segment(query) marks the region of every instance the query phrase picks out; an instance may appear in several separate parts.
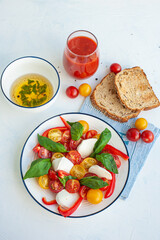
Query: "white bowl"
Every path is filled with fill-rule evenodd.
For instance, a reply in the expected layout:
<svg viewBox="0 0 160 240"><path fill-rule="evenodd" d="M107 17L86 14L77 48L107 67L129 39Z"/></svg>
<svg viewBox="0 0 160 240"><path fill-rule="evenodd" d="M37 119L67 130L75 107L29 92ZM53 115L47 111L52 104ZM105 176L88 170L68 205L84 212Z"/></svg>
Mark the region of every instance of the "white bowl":
<svg viewBox="0 0 160 240"><path fill-rule="evenodd" d="M60 119L59 114L43 122L37 127L33 131L28 138L25 143L22 150L20 162L20 168L22 180L28 192L31 196L40 206L53 213L62 216L58 212L57 205L51 205L51 206L43 204L42 197L46 197L47 201L55 199L55 194L48 189L42 189L39 185L36 178L29 178L24 181L23 177L28 169L35 156L33 150L32 152L33 147L37 144L37 134L42 134L46 130L53 127L64 126ZM129 174L129 168L130 164L129 160L125 161L121 158L121 166L119 169L119 173L116 178L116 184L114 192L112 196L104 200L100 203L96 205L91 204L84 200L81 205L70 217L72 218L85 217L93 215L102 211L106 209L114 203L118 198L122 192L127 182ZM128 152L124 142L116 130L110 125L106 122L98 118L88 114L76 113L67 113L65 114L61 114L66 120L72 122L82 120L84 120L88 122L91 129L97 130L100 134L106 127L111 131L112 137L108 143L120 150L128 155Z"/></svg>
<svg viewBox="0 0 160 240"><path fill-rule="evenodd" d="M45 108L50 106L55 100L59 91L60 85L60 78L58 72L54 66L51 63L44 59L38 57L32 56L26 56L17 59L11 62L4 70L1 76L1 88L4 95L9 101L12 105L16 106L22 109L31 110L44 110ZM54 93L51 99L46 103L42 105L34 107L27 107L21 106L13 102L10 95L11 87L14 81L18 78L22 76L27 74L31 74L32 73L39 74L43 76L49 80L52 85L54 92Z"/></svg>

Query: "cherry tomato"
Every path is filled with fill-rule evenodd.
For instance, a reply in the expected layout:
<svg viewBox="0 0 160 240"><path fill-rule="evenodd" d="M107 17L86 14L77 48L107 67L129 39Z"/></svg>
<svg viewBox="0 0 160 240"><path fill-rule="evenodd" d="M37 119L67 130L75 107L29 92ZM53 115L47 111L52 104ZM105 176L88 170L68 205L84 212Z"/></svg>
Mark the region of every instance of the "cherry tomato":
<svg viewBox="0 0 160 240"><path fill-rule="evenodd" d="M57 142L61 141L62 136L62 132L60 130L56 129L53 129L49 131L48 134L48 138L55 142Z"/></svg>
<svg viewBox="0 0 160 240"><path fill-rule="evenodd" d="M70 148L70 143L68 142L66 142L62 144L64 145L64 146L67 151L68 151L72 150Z"/></svg>
<svg viewBox="0 0 160 240"><path fill-rule="evenodd" d="M38 153L41 147L38 143L33 149L34 152L37 153Z"/></svg>
<svg viewBox="0 0 160 240"><path fill-rule="evenodd" d="M82 160L81 156L79 152L75 150L71 150L73 151L68 152L66 156L66 158L67 158L75 165L76 164L80 164Z"/></svg>
<svg viewBox="0 0 160 240"><path fill-rule="evenodd" d="M82 83L84 84L81 84L79 88L79 92L82 96L86 97L89 96L92 90L90 85L86 83Z"/></svg>
<svg viewBox="0 0 160 240"><path fill-rule="evenodd" d="M143 129L147 128L148 123L146 119L142 118L138 118L140 119L137 119L135 123L135 127L139 130L145 130Z"/></svg>
<svg viewBox="0 0 160 240"><path fill-rule="evenodd" d="M70 150L76 150L79 144L81 143L82 139L80 138L79 140L75 141L71 139L69 145Z"/></svg>
<svg viewBox="0 0 160 240"><path fill-rule="evenodd" d="M117 63L113 63L110 67L110 71L115 73L116 74L120 72L121 70L121 66Z"/></svg>
<svg viewBox="0 0 160 240"><path fill-rule="evenodd" d="M83 134L85 134L89 129L89 125L86 121L82 120L79 121L84 128L83 130Z"/></svg>
<svg viewBox="0 0 160 240"><path fill-rule="evenodd" d="M126 136L130 141L134 141L135 142L139 140L140 138L140 131L135 128L131 128L127 131Z"/></svg>
<svg viewBox="0 0 160 240"><path fill-rule="evenodd" d="M85 176L86 171L82 166L78 165L74 165L71 170L70 173L71 175L78 178L79 179L83 178L84 174Z"/></svg>
<svg viewBox="0 0 160 240"><path fill-rule="evenodd" d="M66 89L66 93L69 98L76 98L78 96L79 92L77 88L73 86L71 86Z"/></svg>
<svg viewBox="0 0 160 240"><path fill-rule="evenodd" d="M86 134L86 139L93 138L96 134L97 136L97 131L95 130L89 130Z"/></svg>
<svg viewBox="0 0 160 240"><path fill-rule="evenodd" d="M64 157L65 156L61 153L57 152L53 154L51 158L51 161L55 160L55 159Z"/></svg>
<svg viewBox="0 0 160 240"><path fill-rule="evenodd" d="M90 188L86 186L81 186L80 189L79 193L80 195L83 199L87 200L87 193Z"/></svg>
<svg viewBox="0 0 160 240"><path fill-rule="evenodd" d="M78 192L80 188L80 184L78 180L76 179L71 179L67 181L65 187L66 190L70 193L74 193Z"/></svg>
<svg viewBox="0 0 160 240"><path fill-rule="evenodd" d="M150 130L145 130L144 132L143 130L141 137L143 141L147 143L151 143L154 139L154 135L153 132L149 131Z"/></svg>
<svg viewBox="0 0 160 240"><path fill-rule="evenodd" d="M51 158L52 154L51 152L43 147L41 147L38 153L39 158Z"/></svg>
<svg viewBox="0 0 160 240"><path fill-rule="evenodd" d="M51 168L50 168L48 172L48 176L50 180L54 180L58 179L56 172Z"/></svg>
<svg viewBox="0 0 160 240"><path fill-rule="evenodd" d="M67 130L63 132L61 142L64 143L68 142L71 137L70 130Z"/></svg>
<svg viewBox="0 0 160 240"><path fill-rule="evenodd" d="M103 194L101 190L99 189L89 189L89 191L87 193L87 198L88 202L90 202L92 204L97 204L101 202L103 198Z"/></svg>
<svg viewBox="0 0 160 240"><path fill-rule="evenodd" d="M96 165L97 164L97 160L93 158L89 157L87 158L86 158L82 161L80 165L83 166L87 171L92 165Z"/></svg>
<svg viewBox="0 0 160 240"><path fill-rule="evenodd" d="M84 177L97 176L96 174L88 172L88 173L85 174Z"/></svg>
<svg viewBox="0 0 160 240"><path fill-rule="evenodd" d="M62 189L63 191L63 187L64 188L62 184L59 180L60 179L55 179L57 180L50 181L49 184L49 188L52 192L57 193L61 191Z"/></svg>
<svg viewBox="0 0 160 240"><path fill-rule="evenodd" d="M70 174L62 170L60 170L58 171L58 175L60 178L64 178L64 176L69 176Z"/></svg>
<svg viewBox="0 0 160 240"><path fill-rule="evenodd" d="M117 167L118 169L121 165L121 162L118 156L116 155L114 155L112 154L113 157L115 162L116 162Z"/></svg>
<svg viewBox="0 0 160 240"><path fill-rule="evenodd" d="M104 178L102 178L103 181L108 183L108 185L99 189L102 191L106 191L110 183L110 181L108 179Z"/></svg>
<svg viewBox="0 0 160 240"><path fill-rule="evenodd" d="M41 175L38 179L38 182L41 188L46 189L50 188L49 187L48 184L49 186L49 178L47 174L42 176Z"/></svg>

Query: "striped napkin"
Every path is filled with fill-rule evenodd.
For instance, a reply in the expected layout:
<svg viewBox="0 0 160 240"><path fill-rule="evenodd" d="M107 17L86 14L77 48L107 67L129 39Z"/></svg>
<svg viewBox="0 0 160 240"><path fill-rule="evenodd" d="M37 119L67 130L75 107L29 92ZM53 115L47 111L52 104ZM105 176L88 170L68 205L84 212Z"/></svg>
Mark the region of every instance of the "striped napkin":
<svg viewBox="0 0 160 240"><path fill-rule="evenodd" d="M126 133L129 128L134 127L135 119L130 119L128 122L124 123L120 123L111 119L107 117L102 113L93 107L90 101L90 97L87 97L80 110L81 113L85 113L90 114L96 116L105 121L115 128L118 132L124 141L127 147L129 153L130 161L130 172L129 176L128 181L120 197L123 199L125 199L128 197L131 190L137 177L143 166L146 160L148 155L156 140L160 134L160 129L154 126L153 124L149 123L147 129L151 130L154 134L154 140L153 142L149 144L145 143L140 139L139 141L135 142L128 141L126 137Z"/></svg>

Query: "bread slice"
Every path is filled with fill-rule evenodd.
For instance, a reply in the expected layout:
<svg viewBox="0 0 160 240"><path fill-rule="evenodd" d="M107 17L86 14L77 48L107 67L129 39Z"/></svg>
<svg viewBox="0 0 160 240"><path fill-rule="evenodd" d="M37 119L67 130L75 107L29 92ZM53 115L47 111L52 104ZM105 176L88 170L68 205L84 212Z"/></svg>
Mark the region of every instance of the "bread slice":
<svg viewBox="0 0 160 240"><path fill-rule="evenodd" d="M107 116L117 121L122 122L126 122L131 118L137 117L140 112L141 111L133 111L129 109L122 105L121 101L119 99L115 86L115 74L111 72L107 76L103 78L101 82L97 85L90 98L91 100L92 105L97 109L101 111Z"/></svg>
<svg viewBox="0 0 160 240"><path fill-rule="evenodd" d="M150 85L145 73L143 71L140 67L135 67L130 69L126 69L118 73L115 78L115 84L117 91L117 92L122 103L128 108L132 110L147 110L160 106L160 103L158 99L154 93L151 86Z"/></svg>

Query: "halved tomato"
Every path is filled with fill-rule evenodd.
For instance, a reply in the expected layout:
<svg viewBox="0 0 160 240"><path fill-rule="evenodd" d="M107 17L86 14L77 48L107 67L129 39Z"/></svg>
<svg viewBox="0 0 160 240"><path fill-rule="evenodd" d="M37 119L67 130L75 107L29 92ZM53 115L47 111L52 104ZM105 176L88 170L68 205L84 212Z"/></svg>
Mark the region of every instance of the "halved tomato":
<svg viewBox="0 0 160 240"><path fill-rule="evenodd" d="M66 158L67 158L75 165L76 164L80 164L82 160L81 156L79 152L75 150L71 150L73 151L68 152L66 156Z"/></svg>
<svg viewBox="0 0 160 240"><path fill-rule="evenodd" d="M85 135L86 139L92 138L96 135L98 134L96 130L90 130L86 133L86 137Z"/></svg>
<svg viewBox="0 0 160 240"><path fill-rule="evenodd" d="M70 150L76 150L79 144L81 143L82 139L80 138L79 140L75 141L71 139L69 144Z"/></svg>
<svg viewBox="0 0 160 240"><path fill-rule="evenodd" d="M56 172L51 168L50 168L48 172L48 176L50 180L54 180L58 179Z"/></svg>
<svg viewBox="0 0 160 240"><path fill-rule="evenodd" d="M83 166L87 171L92 165L96 165L97 164L97 160L93 158L89 157L87 158L86 158L82 161L80 165Z"/></svg>
<svg viewBox="0 0 160 240"><path fill-rule="evenodd" d="M98 176L96 174L88 172L89 173L87 173L83 176L85 177Z"/></svg>
<svg viewBox="0 0 160 240"><path fill-rule="evenodd" d="M80 189L79 193L80 195L83 199L87 200L87 193L90 188L86 186L81 186Z"/></svg>
<svg viewBox="0 0 160 240"><path fill-rule="evenodd" d="M62 184L59 180L60 179L55 179L57 180L50 181L49 184L49 188L52 192L57 193L61 191L62 189L63 191L63 187L64 188Z"/></svg>
<svg viewBox="0 0 160 240"><path fill-rule="evenodd" d="M74 165L71 170L70 173L71 175L78 178L79 179L83 178L84 174L85 176L86 171L83 166L79 165Z"/></svg>
<svg viewBox="0 0 160 240"><path fill-rule="evenodd" d="M51 161L55 160L55 159L64 157L65 156L61 153L57 152L53 154L51 158Z"/></svg>
<svg viewBox="0 0 160 240"><path fill-rule="evenodd" d="M36 153L38 153L41 147L39 143L33 148L33 151Z"/></svg>
<svg viewBox="0 0 160 240"><path fill-rule="evenodd" d="M49 187L49 178L47 174L42 176L41 175L38 179L38 182L41 188L46 189L50 188Z"/></svg>
<svg viewBox="0 0 160 240"><path fill-rule="evenodd" d="M62 136L61 140L62 144L68 142L69 141L71 137L70 130L65 130L62 135Z"/></svg>
<svg viewBox="0 0 160 240"><path fill-rule="evenodd" d="M57 142L61 141L62 136L62 132L60 130L56 129L53 129L49 131L48 134L48 138L55 142Z"/></svg>
<svg viewBox="0 0 160 240"><path fill-rule="evenodd" d="M117 155L113 155L112 153L112 155L116 163L118 169L121 165L121 162L118 156Z"/></svg>
<svg viewBox="0 0 160 240"><path fill-rule="evenodd" d="M43 147L41 147L38 153L39 158L51 158L52 154L53 153Z"/></svg>
<svg viewBox="0 0 160 240"><path fill-rule="evenodd" d="M78 192L80 188L80 184L78 180L76 179L71 179L67 181L65 187L66 190L70 193L74 193Z"/></svg>
<svg viewBox="0 0 160 240"><path fill-rule="evenodd" d="M58 170L58 175L60 178L64 178L64 176L69 176L70 174L62 170Z"/></svg>

